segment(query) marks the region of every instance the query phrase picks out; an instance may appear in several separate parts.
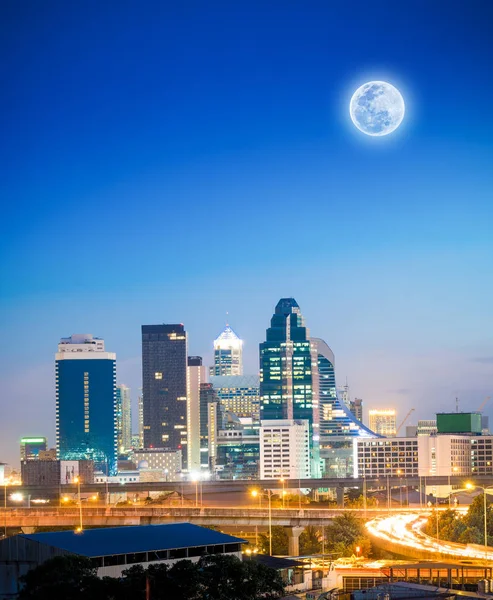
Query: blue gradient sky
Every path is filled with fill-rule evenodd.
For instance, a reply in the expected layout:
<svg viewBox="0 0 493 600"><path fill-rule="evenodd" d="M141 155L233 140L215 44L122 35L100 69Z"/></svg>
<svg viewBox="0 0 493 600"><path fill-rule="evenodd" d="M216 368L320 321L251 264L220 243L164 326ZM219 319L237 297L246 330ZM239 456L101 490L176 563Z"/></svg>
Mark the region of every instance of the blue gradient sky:
<svg viewBox="0 0 493 600"><path fill-rule="evenodd" d="M279 296L295 296L314 335L324 338L335 351L339 384L348 376L352 394L363 398L366 407L397 405L401 418L413 406L417 418L431 418L436 411L454 409L457 394L463 409L476 409L493 389L493 158L491 1L333 3L309 0L302 2L84 2L79 7L60 2L21 4L7 0L0 5L1 97L0 196L2 203L0 262L2 274L0 384L0 460L16 462L21 434L54 435L54 354L60 337L86 331L105 338L108 350L117 352L119 380L135 388L140 385L140 324L183 321L189 333L190 353L211 357L211 340L220 332L228 310L231 324L245 340L246 371L258 370L258 347ZM356 131L346 109L354 89L371 78L387 79L402 91L408 108L402 128L387 138L369 138Z"/></svg>

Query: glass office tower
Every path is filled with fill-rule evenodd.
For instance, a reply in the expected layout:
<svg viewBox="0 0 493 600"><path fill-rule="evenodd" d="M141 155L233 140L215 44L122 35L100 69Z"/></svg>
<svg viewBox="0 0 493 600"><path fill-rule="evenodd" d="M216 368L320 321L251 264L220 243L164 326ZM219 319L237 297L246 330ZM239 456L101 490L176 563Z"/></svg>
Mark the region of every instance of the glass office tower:
<svg viewBox="0 0 493 600"><path fill-rule="evenodd" d="M187 455L187 336L183 324L164 324L160 325L142 325L143 408L144 448L167 448L173 450L182 450L183 467L186 467Z"/></svg>
<svg viewBox="0 0 493 600"><path fill-rule="evenodd" d="M260 421L279 419L305 419L309 422L310 436L310 446L312 467L311 472L316 477L319 470L319 391L318 360L316 348L312 343L298 304L293 298L283 298L278 303L271 321L271 325L266 332L266 341L260 344Z"/></svg>
<svg viewBox="0 0 493 600"><path fill-rule="evenodd" d="M57 457L62 460L94 460L94 468L110 474L116 473L117 465L117 440L115 406L116 402L116 354L104 351L104 341L89 334L78 334L61 339L56 356L56 441Z"/></svg>
<svg viewBox="0 0 493 600"><path fill-rule="evenodd" d="M318 361L320 413L320 457L322 462L324 475L332 477L349 477L353 475L354 464L353 439L362 437L366 438L377 437L374 433L360 422L351 411L349 405L349 396L347 391L347 403L339 396L336 385L335 368L335 360L333 352L322 339L312 338L312 342L316 349Z"/></svg>

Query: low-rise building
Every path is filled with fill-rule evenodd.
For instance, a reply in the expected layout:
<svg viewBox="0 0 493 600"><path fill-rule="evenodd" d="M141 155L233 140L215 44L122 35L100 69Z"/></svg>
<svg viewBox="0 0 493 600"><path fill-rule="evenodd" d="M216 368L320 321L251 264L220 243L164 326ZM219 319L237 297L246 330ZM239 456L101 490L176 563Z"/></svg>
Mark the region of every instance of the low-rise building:
<svg viewBox="0 0 493 600"><path fill-rule="evenodd" d="M40 565L54 556L73 555L90 558L99 576L120 577L123 571L138 563L145 568L150 564L157 563L172 564L180 560L186 559L196 562L203 556L209 554L224 554L233 555L241 559L241 545L245 540L189 523L173 523L171 524L93 529L84 530L82 534L69 531L17 535L0 541L0 598L9 593L14 597L18 591L19 578L31 569Z"/></svg>
<svg viewBox="0 0 493 600"><path fill-rule="evenodd" d="M140 449L133 452L132 459L139 470L146 469L161 470L163 475L162 481L179 481L182 468L182 450L172 450L160 448L153 448L151 449Z"/></svg>
<svg viewBox="0 0 493 600"><path fill-rule="evenodd" d="M83 483L90 484L94 482L94 463L90 460L69 461L51 460L41 460L27 460L21 462L21 477L23 485L36 485L50 487L67 484L73 484L75 477L79 477Z"/></svg>
<svg viewBox="0 0 493 600"><path fill-rule="evenodd" d="M377 477L396 476L409 477L418 475L418 437L406 438L366 439L354 439L354 446L357 468L355 472L355 477L379 478Z"/></svg>
<svg viewBox="0 0 493 600"><path fill-rule="evenodd" d="M30 460L37 460L39 457L40 451L46 451L47 447L47 441L46 437L22 437L20 443L20 453L21 461Z"/></svg>

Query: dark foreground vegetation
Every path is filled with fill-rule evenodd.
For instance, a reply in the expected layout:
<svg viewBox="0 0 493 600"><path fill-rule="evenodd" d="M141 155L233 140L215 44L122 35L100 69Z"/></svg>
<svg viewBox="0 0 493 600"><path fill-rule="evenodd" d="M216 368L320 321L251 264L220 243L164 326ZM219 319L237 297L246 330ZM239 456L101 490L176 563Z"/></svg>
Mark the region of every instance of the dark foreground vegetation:
<svg viewBox="0 0 493 600"><path fill-rule="evenodd" d="M55 557L27 573L22 580L24 586L18 600L147 600L234 600L271 600L283 597L284 587L280 575L274 570L252 561L242 561L233 556L221 555L204 556L196 564L184 559L170 566L163 564L154 564L145 569L140 565L136 565L123 572L121 578L104 577L100 579L88 558L74 556Z"/></svg>
<svg viewBox="0 0 493 600"><path fill-rule="evenodd" d="M471 504L467 513L463 515L454 510L447 510L438 514L436 512L431 516L423 529L424 533L433 537L437 537L437 529L439 539L462 543L484 544L484 498L482 494L476 497ZM493 544L493 504L487 500L487 527L488 545Z"/></svg>
<svg viewBox="0 0 493 600"><path fill-rule="evenodd" d="M345 512L331 520L329 525L323 528L311 526L306 527L299 539L300 555L308 555L324 553L332 554L336 557L349 557L355 555L368 557L372 554L371 541L366 535L363 521L350 512ZM272 531L272 554L277 555L288 555L288 535L286 529L281 526L273 526ZM259 550L263 553L269 553L269 540L267 534L261 533L259 537Z"/></svg>

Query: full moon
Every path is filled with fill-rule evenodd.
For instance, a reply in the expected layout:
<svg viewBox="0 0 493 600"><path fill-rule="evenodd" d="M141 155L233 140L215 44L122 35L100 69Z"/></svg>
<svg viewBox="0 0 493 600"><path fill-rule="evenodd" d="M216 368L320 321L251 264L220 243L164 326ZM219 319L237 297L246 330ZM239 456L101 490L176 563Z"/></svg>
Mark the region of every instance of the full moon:
<svg viewBox="0 0 493 600"><path fill-rule="evenodd" d="M389 83L381 81L372 81L364 84L355 91L351 99L349 109L351 118L355 126L362 132L371 136L382 136L390 134L398 128L402 121L405 113L405 106L403 98L399 90Z"/></svg>

